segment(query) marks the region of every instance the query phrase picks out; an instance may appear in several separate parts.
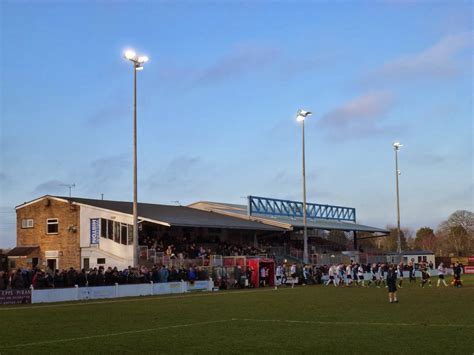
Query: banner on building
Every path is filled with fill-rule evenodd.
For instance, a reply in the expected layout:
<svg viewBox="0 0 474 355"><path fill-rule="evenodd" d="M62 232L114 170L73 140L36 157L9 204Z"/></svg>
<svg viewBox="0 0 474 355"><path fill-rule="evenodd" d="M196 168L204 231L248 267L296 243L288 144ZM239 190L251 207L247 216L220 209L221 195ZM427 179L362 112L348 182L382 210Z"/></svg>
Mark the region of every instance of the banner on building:
<svg viewBox="0 0 474 355"><path fill-rule="evenodd" d="M95 219L90 219L90 244L99 244L100 232L100 219L98 218L93 218Z"/></svg>
<svg viewBox="0 0 474 355"><path fill-rule="evenodd" d="M28 290L12 290L0 291L0 305L6 305L23 304L27 304L31 303L31 290L27 289Z"/></svg>

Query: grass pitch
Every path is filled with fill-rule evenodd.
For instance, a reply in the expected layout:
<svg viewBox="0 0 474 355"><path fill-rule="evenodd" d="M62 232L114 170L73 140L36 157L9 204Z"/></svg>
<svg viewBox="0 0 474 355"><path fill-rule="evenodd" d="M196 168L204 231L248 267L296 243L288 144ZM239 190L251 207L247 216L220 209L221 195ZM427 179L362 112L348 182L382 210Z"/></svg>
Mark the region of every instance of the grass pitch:
<svg viewBox="0 0 474 355"><path fill-rule="evenodd" d="M465 287L458 289L433 286L422 288L418 285L405 283L405 287L398 292L399 304L389 304L386 288L342 288L315 286L288 288L217 292L170 296L148 297L84 302L4 307L0 308L0 354L21 353L187 353L287 353L326 354L330 353L359 354L396 354L401 353L474 354L474 277L464 277Z"/></svg>

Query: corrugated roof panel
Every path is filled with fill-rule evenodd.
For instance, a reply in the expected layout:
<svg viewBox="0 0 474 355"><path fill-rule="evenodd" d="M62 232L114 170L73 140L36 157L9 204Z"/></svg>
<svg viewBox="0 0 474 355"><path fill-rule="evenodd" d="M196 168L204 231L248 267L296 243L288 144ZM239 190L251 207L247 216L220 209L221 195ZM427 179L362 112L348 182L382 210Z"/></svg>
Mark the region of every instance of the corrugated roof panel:
<svg viewBox="0 0 474 355"><path fill-rule="evenodd" d="M325 219L320 218L316 219L308 219L307 224L308 228L312 228L328 230L358 231L362 232L381 233L387 233L390 231L383 229L345 221L341 221L330 219ZM220 213L228 213L233 214L236 216L247 216L247 206L245 205L229 204L216 202L201 201L190 205L192 207ZM293 227L300 228L304 227L303 220L302 218L289 218L281 216L270 217L267 215L263 215L253 214L252 217L260 219L264 223L267 221L277 222L289 225Z"/></svg>
<svg viewBox="0 0 474 355"><path fill-rule="evenodd" d="M175 206L144 203L138 203L138 213L139 217L168 223L173 226L218 228L243 229L273 231L285 231L285 229L258 222L225 215L184 206ZM52 196L62 199L91 206L128 214L133 214L133 205L131 202L88 199L83 198Z"/></svg>

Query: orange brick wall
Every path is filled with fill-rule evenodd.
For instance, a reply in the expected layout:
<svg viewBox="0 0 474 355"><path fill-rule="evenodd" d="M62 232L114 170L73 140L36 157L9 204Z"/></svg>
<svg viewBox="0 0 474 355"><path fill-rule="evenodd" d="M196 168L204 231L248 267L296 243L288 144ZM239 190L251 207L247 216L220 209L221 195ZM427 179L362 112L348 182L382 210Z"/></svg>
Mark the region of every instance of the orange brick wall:
<svg viewBox="0 0 474 355"><path fill-rule="evenodd" d="M39 266L44 269L46 265L45 251L59 251L58 261L60 269L72 267L77 269L80 268L80 206L74 205L68 202L58 201L51 198L45 198L31 204L17 209L17 246L39 246ZM58 229L58 234L47 234L47 218L58 218L59 222ZM34 228L22 229L22 219L33 219ZM75 226L75 232L69 229L70 226Z"/></svg>

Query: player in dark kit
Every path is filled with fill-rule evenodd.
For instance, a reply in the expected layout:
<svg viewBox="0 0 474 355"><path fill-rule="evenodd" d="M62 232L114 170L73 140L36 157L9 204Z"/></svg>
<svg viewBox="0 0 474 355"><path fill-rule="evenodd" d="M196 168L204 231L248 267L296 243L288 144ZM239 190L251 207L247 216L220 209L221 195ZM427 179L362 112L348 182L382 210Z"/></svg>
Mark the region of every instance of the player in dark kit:
<svg viewBox="0 0 474 355"><path fill-rule="evenodd" d="M426 263L421 263L420 266L421 274L422 274L420 287L424 287L424 286L427 282L431 288L431 282L430 275L428 271Z"/></svg>
<svg viewBox="0 0 474 355"><path fill-rule="evenodd" d="M392 303L398 303L397 294L397 284L396 286L397 278L397 272L395 266L392 264L390 264L387 273L387 279L386 277L389 295L389 302Z"/></svg>
<svg viewBox="0 0 474 355"><path fill-rule="evenodd" d="M453 269L453 278L452 285L455 287L460 287L462 286L461 275L461 269L462 271L460 264L457 262L456 262Z"/></svg>

